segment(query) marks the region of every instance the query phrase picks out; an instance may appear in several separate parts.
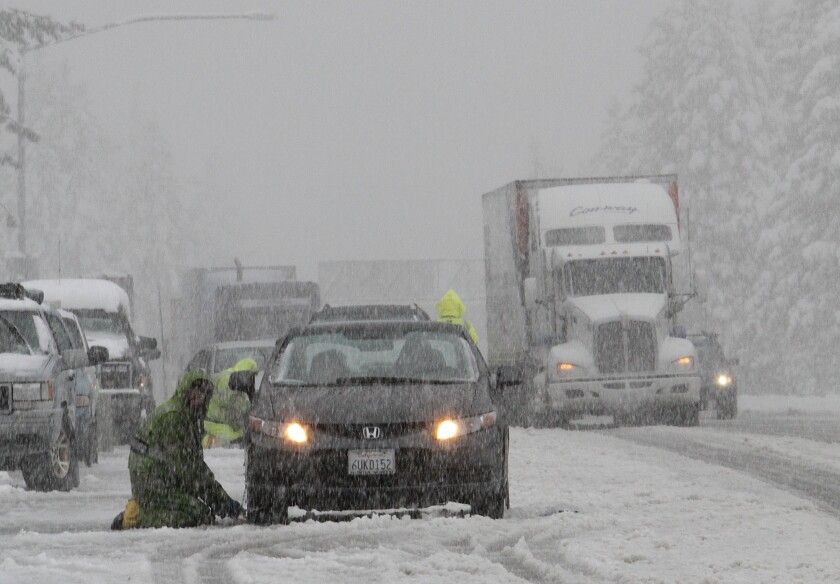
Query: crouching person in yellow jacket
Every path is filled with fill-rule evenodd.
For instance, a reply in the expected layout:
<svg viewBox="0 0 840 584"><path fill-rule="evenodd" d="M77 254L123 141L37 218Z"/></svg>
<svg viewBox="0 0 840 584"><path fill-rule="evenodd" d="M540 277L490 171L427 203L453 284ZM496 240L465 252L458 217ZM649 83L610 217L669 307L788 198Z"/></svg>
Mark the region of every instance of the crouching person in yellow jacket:
<svg viewBox="0 0 840 584"><path fill-rule="evenodd" d="M143 422L139 431L132 441L128 464L130 473L132 496L125 509L113 520L112 529L121 529L133 527L192 527L214 523L215 516L238 517L242 512L242 506L227 494L204 461L201 440L200 425L205 416L214 387L211 379L202 371L189 371L182 377L172 398L160 405Z"/></svg>
<svg viewBox="0 0 840 584"><path fill-rule="evenodd" d="M226 446L243 437L250 405L248 398L242 393L231 390L229 386L229 380L232 373L240 371L248 371L257 372L260 368L253 358L246 358L237 362L234 366L223 371L216 381L215 388L204 423L204 436L201 444L206 448L220 446Z"/></svg>

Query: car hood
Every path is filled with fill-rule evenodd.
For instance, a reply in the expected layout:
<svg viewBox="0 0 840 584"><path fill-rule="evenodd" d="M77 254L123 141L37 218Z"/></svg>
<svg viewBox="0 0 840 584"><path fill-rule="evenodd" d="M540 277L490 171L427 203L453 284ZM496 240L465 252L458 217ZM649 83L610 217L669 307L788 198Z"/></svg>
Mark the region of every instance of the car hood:
<svg viewBox="0 0 840 584"><path fill-rule="evenodd" d="M486 393L480 390L480 383L451 384L355 385L332 387L302 387L268 386L266 390L269 401L261 399L258 408L262 414L281 421L297 420L306 423L344 424L422 422L435 420L444 417L454 417L475 415L488 412L492 407Z"/></svg>
<svg viewBox="0 0 840 584"><path fill-rule="evenodd" d="M665 294L642 293L634 294L614 294L571 298L569 302L575 306L593 322L610 320L623 315L632 318L655 319L665 306L667 298Z"/></svg>
<svg viewBox="0 0 840 584"><path fill-rule="evenodd" d="M46 380L50 378L56 359L50 355L28 355L4 353L0 355L0 381L10 382L39 381Z"/></svg>
<svg viewBox="0 0 840 584"><path fill-rule="evenodd" d="M85 333L89 346L101 346L108 349L109 356L109 360L120 360L128 357L130 349L127 338L123 335L115 333L101 332L90 332L86 331Z"/></svg>

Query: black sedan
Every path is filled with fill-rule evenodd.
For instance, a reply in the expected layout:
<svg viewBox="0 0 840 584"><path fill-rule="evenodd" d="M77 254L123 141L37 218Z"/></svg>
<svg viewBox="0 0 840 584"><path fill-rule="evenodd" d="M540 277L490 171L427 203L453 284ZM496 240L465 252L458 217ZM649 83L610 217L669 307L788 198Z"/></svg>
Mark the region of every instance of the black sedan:
<svg viewBox="0 0 840 584"><path fill-rule="evenodd" d="M285 523L290 504L304 509L335 510L416 509L449 502L470 504L472 513L497 518L503 517L508 495L508 430L494 407L496 389L481 354L459 326L429 321L315 323L290 332L269 362L259 390L254 395L253 376L244 371L231 377L231 387L251 394L253 402L247 436L246 498L248 520L257 523Z"/></svg>

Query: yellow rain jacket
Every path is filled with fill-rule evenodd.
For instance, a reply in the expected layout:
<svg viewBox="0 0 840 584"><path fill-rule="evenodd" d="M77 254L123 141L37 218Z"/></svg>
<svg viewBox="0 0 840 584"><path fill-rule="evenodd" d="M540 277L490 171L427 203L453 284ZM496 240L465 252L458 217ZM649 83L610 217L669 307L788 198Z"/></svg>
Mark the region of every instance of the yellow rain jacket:
<svg viewBox="0 0 840 584"><path fill-rule="evenodd" d="M247 416L250 409L250 402L244 394L229 389L229 380L232 373L239 371L259 371L259 366L253 358L246 358L237 362L234 366L223 371L215 382L215 390L211 399L206 417L203 424L205 432L202 442L204 448L228 445L233 441L243 436Z"/></svg>
<svg viewBox="0 0 840 584"><path fill-rule="evenodd" d="M468 332L474 343L478 343L478 336L472 324L462 317L466 312L466 307L458 295L454 290L449 289L435 306L438 314L438 321L456 324L464 327Z"/></svg>

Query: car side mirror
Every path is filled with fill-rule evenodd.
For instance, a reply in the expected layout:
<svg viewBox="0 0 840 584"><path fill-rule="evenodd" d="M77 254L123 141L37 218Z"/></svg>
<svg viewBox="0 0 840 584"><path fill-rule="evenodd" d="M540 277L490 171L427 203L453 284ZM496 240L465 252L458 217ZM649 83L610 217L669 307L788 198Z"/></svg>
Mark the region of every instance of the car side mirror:
<svg viewBox="0 0 840 584"><path fill-rule="evenodd" d="M140 350L144 351L148 351L152 350L157 349L158 343L156 338L152 337L142 336L138 336L138 345Z"/></svg>
<svg viewBox="0 0 840 584"><path fill-rule="evenodd" d="M94 366L99 365L109 360L109 353L106 347L94 345L94 346L89 347L87 354L88 354L88 361L90 366Z"/></svg>
<svg viewBox="0 0 840 584"><path fill-rule="evenodd" d="M518 368L510 366L502 366L497 370L496 377L496 388L501 389L508 387L522 384L522 376L520 371Z"/></svg>
<svg viewBox="0 0 840 584"><path fill-rule="evenodd" d="M229 378L228 385L231 390L241 392L246 394L248 398L252 401L256 390L255 383L257 373L253 371L238 371L232 373Z"/></svg>

